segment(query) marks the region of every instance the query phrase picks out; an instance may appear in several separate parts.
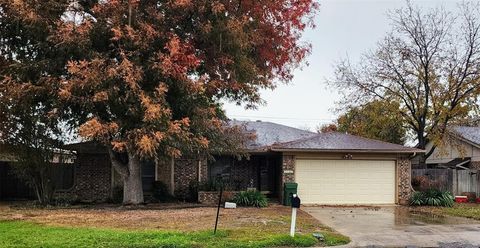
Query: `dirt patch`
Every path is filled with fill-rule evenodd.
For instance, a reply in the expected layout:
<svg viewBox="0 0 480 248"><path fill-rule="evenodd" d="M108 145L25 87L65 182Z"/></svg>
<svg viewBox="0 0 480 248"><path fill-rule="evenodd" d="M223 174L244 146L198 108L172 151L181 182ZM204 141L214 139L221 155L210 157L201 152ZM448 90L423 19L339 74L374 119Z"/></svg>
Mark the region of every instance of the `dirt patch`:
<svg viewBox="0 0 480 248"><path fill-rule="evenodd" d="M43 209L21 206L14 207L3 204L0 208L0 220L24 220L42 224L58 226L86 227L146 230L150 229L163 230L195 231L212 229L215 222L216 208L210 207L198 207L177 205L177 208L157 206L147 206L136 208L121 207L112 205L106 205L95 207L79 207L63 209ZM261 231L274 232L289 232L291 208L278 205L272 205L264 209L253 208L221 209L220 215L219 228L228 229L245 229L251 227L254 231L261 227ZM318 221L303 211L299 211L298 218L298 231L308 233L316 231L327 230Z"/></svg>

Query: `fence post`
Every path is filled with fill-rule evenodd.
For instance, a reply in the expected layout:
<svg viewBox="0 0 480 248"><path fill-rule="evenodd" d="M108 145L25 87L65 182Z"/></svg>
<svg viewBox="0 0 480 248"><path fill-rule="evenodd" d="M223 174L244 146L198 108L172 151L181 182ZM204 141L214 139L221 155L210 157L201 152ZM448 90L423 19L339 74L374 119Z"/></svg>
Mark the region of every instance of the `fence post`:
<svg viewBox="0 0 480 248"><path fill-rule="evenodd" d="M480 198L480 170L476 170L477 182L477 198Z"/></svg>
<svg viewBox="0 0 480 248"><path fill-rule="evenodd" d="M447 188L448 186L447 190L453 194L455 194L454 190L455 185L454 184L455 180L453 170L454 169L448 168L447 171Z"/></svg>
<svg viewBox="0 0 480 248"><path fill-rule="evenodd" d="M454 172L453 175L453 182L454 182L453 186L454 192L453 191L454 195L458 195L458 170L456 169L454 169L455 174Z"/></svg>

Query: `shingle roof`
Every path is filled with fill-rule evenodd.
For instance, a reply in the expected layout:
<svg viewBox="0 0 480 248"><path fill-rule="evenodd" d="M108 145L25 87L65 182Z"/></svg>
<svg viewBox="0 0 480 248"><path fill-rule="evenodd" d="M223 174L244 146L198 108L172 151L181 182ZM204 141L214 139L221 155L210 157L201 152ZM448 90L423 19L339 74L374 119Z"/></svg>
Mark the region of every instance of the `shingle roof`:
<svg viewBox="0 0 480 248"><path fill-rule="evenodd" d="M477 146L480 146L480 127L457 126L456 126L455 126L451 128L452 131L460 137L469 142Z"/></svg>
<svg viewBox="0 0 480 248"><path fill-rule="evenodd" d="M380 152L403 152L408 153L419 152L423 152L423 150L385 142L361 137L337 132L326 133L318 134L312 137L302 139L275 145L272 146L272 150L283 151L291 150L294 151L335 151Z"/></svg>
<svg viewBox="0 0 480 248"><path fill-rule="evenodd" d="M270 146L274 144L287 142L306 138L315 136L316 133L311 132L287 126L275 123L270 122L258 121L244 121L232 120L231 125L243 126L247 132L255 134L256 138L255 140L247 144L247 149L257 149L264 148Z"/></svg>
<svg viewBox="0 0 480 248"><path fill-rule="evenodd" d="M234 125L241 126L246 132L255 134L256 139L247 144L247 150L254 151L314 151L333 152L337 151L368 152L383 152L404 153L423 152L423 150L361 137L337 132L325 133L320 134L271 122L257 121L244 121L232 120L229 125ZM104 148L89 142L66 145L65 149L80 150L87 153L101 153L106 152Z"/></svg>

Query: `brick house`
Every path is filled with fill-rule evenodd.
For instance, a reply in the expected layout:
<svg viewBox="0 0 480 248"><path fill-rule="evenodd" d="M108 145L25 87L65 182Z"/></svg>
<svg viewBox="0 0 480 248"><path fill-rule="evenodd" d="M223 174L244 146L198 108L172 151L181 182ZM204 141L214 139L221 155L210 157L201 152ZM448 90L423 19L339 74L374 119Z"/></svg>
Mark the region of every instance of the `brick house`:
<svg viewBox="0 0 480 248"><path fill-rule="evenodd" d="M297 182L299 195L305 204L404 204L408 201L411 191L411 158L422 150L336 132L319 134L269 122L249 122L233 121L233 125L241 125L246 132L254 133L256 138L247 145L246 149L250 156L243 159L223 155L215 156L214 162L205 159L185 158L159 163L146 162L142 164L144 185L144 190L148 191L154 181L162 181L167 185L171 193L180 198L185 197L191 182L201 182L222 178L238 191L253 187L273 198L282 199L283 184L287 182ZM67 145L68 148L77 152L77 159L75 163L75 184L71 191L81 199L102 201L110 197L113 188L120 183L105 151L101 146L89 142Z"/></svg>

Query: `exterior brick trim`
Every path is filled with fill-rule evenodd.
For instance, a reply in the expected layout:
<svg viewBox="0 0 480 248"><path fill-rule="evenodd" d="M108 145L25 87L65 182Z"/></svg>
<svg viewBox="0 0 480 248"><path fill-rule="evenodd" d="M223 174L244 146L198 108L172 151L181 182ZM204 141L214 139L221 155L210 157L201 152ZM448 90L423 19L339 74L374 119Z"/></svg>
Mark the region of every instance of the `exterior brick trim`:
<svg viewBox="0 0 480 248"><path fill-rule="evenodd" d="M112 191L112 168L109 157L105 154L79 154L75 162L74 177L74 185L72 189L68 191L61 192L61 195L69 195L76 198L81 201L90 202L102 202L106 201L111 197Z"/></svg>
<svg viewBox="0 0 480 248"><path fill-rule="evenodd" d="M280 175L281 177L279 188L279 198L280 202L283 202L284 195L283 194L283 188L285 183L291 182L295 182L295 175L296 157L293 155L283 155L282 158L282 163Z"/></svg>
<svg viewBox="0 0 480 248"><path fill-rule="evenodd" d="M413 188L411 184L411 160L405 157L401 157L397 159L396 164L397 173L396 177L397 183L397 197L398 201L397 203L401 205L407 205L409 202L410 197L413 192Z"/></svg>
<svg viewBox="0 0 480 248"><path fill-rule="evenodd" d="M220 192L216 191L199 191L198 194L198 202L202 204L209 205L217 205L219 200L219 196ZM222 203L223 203L227 201L231 201L240 191L224 191L222 195Z"/></svg>

